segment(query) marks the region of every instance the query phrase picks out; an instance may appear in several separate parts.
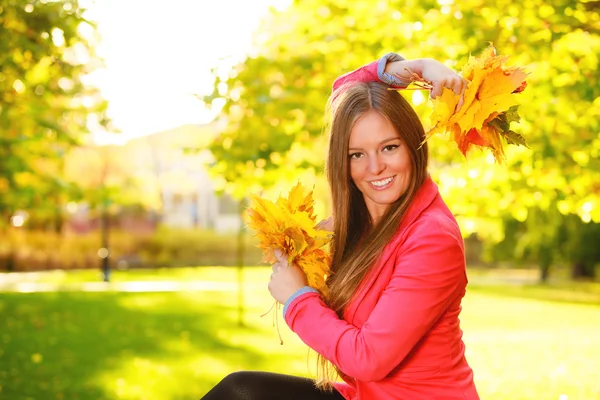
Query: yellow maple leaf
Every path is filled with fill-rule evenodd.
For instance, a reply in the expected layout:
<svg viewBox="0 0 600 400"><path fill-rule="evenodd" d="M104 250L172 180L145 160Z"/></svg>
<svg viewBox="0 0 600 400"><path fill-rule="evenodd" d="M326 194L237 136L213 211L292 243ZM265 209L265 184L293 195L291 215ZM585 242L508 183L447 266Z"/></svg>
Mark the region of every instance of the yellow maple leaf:
<svg viewBox="0 0 600 400"><path fill-rule="evenodd" d="M258 247L263 250L263 261L270 263L275 262L274 250L280 249L288 255L288 262L297 264L306 274L309 286L318 290L325 296L327 292L325 282L326 277L329 273L330 259L329 253L322 248L330 242L333 233L316 227L316 216L314 212L314 203L312 191L307 191L300 182L292 188L287 197L279 196L276 203L252 194L247 220L248 226L255 230L259 241Z"/></svg>
<svg viewBox="0 0 600 400"><path fill-rule="evenodd" d="M437 133L448 133L465 157L472 146L490 149L496 160L501 163L504 159L504 152L501 137L505 137L509 143L525 144L524 139L519 135L509 130L510 122L518 120L517 108L518 100L516 94L525 89L527 75L521 67L506 67L508 56L498 56L492 44L478 57L470 57L462 72L463 77L470 82L464 93L464 101L461 109L454 112L460 98L451 90L444 87L442 95L433 100L433 110L431 118L433 127L427 132L426 139ZM518 141L512 139L518 137ZM507 118L508 113L511 117Z"/></svg>

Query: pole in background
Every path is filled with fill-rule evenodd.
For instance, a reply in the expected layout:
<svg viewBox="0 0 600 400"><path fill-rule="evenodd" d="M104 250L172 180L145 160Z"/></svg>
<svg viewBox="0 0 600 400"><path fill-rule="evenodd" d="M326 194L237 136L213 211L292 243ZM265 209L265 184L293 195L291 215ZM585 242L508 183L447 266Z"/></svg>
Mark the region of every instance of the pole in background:
<svg viewBox="0 0 600 400"><path fill-rule="evenodd" d="M245 249L244 236L244 222L243 215L247 206L245 197L239 201L239 213L240 223L238 231L237 244L237 269L238 291L238 326L244 326L244 297L243 288L244 278L243 274L244 270L244 253Z"/></svg>
<svg viewBox="0 0 600 400"><path fill-rule="evenodd" d="M110 282L110 265L109 228L110 220L108 210L108 201L104 201L103 204L101 214L101 247L98 251L98 255L101 260L101 268L103 280L105 282Z"/></svg>

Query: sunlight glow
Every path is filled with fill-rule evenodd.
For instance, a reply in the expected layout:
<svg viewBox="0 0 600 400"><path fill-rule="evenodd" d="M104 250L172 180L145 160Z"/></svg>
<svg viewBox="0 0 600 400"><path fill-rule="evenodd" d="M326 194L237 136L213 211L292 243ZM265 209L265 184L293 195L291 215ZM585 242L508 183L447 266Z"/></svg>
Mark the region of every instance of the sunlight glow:
<svg viewBox="0 0 600 400"><path fill-rule="evenodd" d="M205 109L198 97L211 93L214 78L210 70L215 67L228 71L249 52L252 44L252 32L258 28L261 17L266 14L270 5L279 11L290 5L291 0L259 0L248 2L229 0L210 2L187 0L174 0L166 8L162 2L149 2L142 0L132 0L125 2L114 0L82 0L80 4L87 10L83 16L97 24L101 38L96 53L105 60L105 68L91 72L88 81L101 89L102 95L109 101L108 114L122 137L132 138L162 131L186 124L206 123L213 119L220 108L218 104L210 110ZM59 42L63 34L52 31L52 39ZM90 34L86 26L80 26L86 35ZM94 135L99 141L105 133Z"/></svg>
<svg viewBox="0 0 600 400"><path fill-rule="evenodd" d="M109 253L108 249L104 248L100 248L97 253L98 257L102 259L107 258Z"/></svg>
<svg viewBox="0 0 600 400"><path fill-rule="evenodd" d="M57 47L61 47L65 45L64 33L61 29L54 27L51 32L53 44Z"/></svg>
<svg viewBox="0 0 600 400"><path fill-rule="evenodd" d="M94 28L89 23L83 22L78 25L77 30L80 35L87 40L91 40L94 35Z"/></svg>
<svg viewBox="0 0 600 400"><path fill-rule="evenodd" d="M471 220L465 220L464 223L464 228L467 232L471 233L475 232L476 228L476 224Z"/></svg>
<svg viewBox="0 0 600 400"><path fill-rule="evenodd" d="M60 88L64 91L69 91L73 89L74 87L74 83L72 79L66 77L62 77L58 80L58 84Z"/></svg>
<svg viewBox="0 0 600 400"><path fill-rule="evenodd" d="M78 208L78 206L76 202L68 202L66 206L67 211L72 214L77 212Z"/></svg>
<svg viewBox="0 0 600 400"><path fill-rule="evenodd" d="M426 100L421 91L417 90L418 91L414 91L412 97L412 103L416 106L418 106L424 103Z"/></svg>
<svg viewBox="0 0 600 400"><path fill-rule="evenodd" d="M11 224L15 227L19 227L23 226L24 222L24 218L20 215L16 215L11 218Z"/></svg>
<svg viewBox="0 0 600 400"><path fill-rule="evenodd" d="M15 214L10 218L11 225L15 227L19 227L23 226L28 219L30 214L26 211L22 210L19 210L15 212Z"/></svg>
<svg viewBox="0 0 600 400"><path fill-rule="evenodd" d="M18 93L23 93L25 90L25 86L23 82L21 80L17 79L13 82L13 89Z"/></svg>

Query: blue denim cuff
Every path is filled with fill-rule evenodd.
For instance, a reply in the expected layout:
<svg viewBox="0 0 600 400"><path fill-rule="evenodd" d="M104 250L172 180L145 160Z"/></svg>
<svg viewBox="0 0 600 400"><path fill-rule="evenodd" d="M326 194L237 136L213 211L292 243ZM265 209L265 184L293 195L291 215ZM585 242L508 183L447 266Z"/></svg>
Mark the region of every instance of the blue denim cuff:
<svg viewBox="0 0 600 400"><path fill-rule="evenodd" d="M384 83L388 85L396 87L398 86L402 86L404 87L409 85L411 81L405 81L400 79L394 75L389 73L385 72L385 68L388 62L401 61L405 60L405 58L395 53L388 53L381 58L378 62L377 69L377 73L380 80Z"/></svg>
<svg viewBox="0 0 600 400"><path fill-rule="evenodd" d="M295 299L303 294L312 292L319 293L317 290L309 286L304 286L296 291L296 292L289 297L285 304L283 308L283 316L285 320L285 318L286 312L288 307Z"/></svg>

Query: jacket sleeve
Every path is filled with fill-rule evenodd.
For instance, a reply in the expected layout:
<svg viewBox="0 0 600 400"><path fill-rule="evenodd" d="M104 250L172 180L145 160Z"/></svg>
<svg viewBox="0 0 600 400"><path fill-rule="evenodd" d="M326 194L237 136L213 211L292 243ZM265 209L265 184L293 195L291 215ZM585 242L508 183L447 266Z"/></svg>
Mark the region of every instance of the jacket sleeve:
<svg viewBox="0 0 600 400"><path fill-rule="evenodd" d="M353 82L365 82L380 81L396 88L404 88L411 82L404 81L389 73L385 72L385 68L388 62L405 60L403 57L395 53L390 53L385 55L381 58L355 70L347 73L337 78L334 82L333 87L333 91L335 91L345 84Z"/></svg>
<svg viewBox="0 0 600 400"><path fill-rule="evenodd" d="M306 344L336 365L346 374L360 381L376 381L382 379L398 366L416 344L447 309L451 301L461 294L466 284L464 252L461 238L452 227L434 218L423 217L406 233L408 238L401 246L401 256L397 259L391 279L364 325L360 329L339 318L335 312L326 306L318 295L314 293L303 295L290 304L285 319L289 326Z"/></svg>

